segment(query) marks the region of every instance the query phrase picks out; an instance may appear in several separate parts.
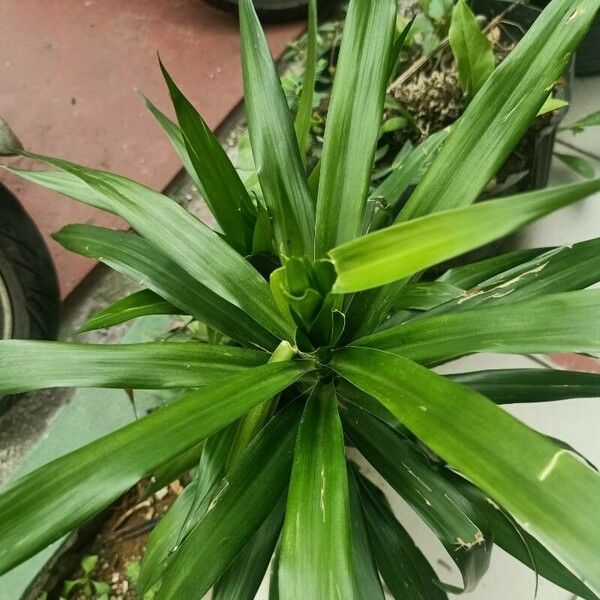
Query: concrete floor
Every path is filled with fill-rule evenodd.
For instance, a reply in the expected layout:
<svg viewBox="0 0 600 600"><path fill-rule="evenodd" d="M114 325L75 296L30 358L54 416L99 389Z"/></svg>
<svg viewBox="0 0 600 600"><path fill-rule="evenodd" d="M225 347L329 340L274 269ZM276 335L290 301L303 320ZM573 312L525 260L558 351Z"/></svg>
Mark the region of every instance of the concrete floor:
<svg viewBox="0 0 600 600"><path fill-rule="evenodd" d="M59 390L28 395L19 406L0 419L0 480L9 481L48 461L128 422L133 418L131 407L123 392L106 390L80 390L73 392ZM593 462L600 463L600 404L595 400L558 402L552 405L518 406L510 410L535 428L565 440L581 451ZM519 241L522 246L556 245L600 236L600 194L584 202L551 215L526 230ZM135 285L102 267L97 267L68 300L65 309L63 332L67 334L96 310L135 289ZM495 548L490 572L477 591L465 597L474 600L520 600L533 597L535 581L532 573ZM410 510L379 480L386 488L397 514L432 561L445 581L458 584L458 574L446 571L447 558L439 544ZM140 320L131 327L123 326L106 333L94 334L89 339L97 342L121 340L142 341L163 333L168 323L168 318L161 317ZM18 600L22 591L51 553L51 548L0 579L0 600ZM597 109L597 100L600 96L600 78L576 81L572 106L567 122ZM531 365L530 359L495 355L479 355L463 359L450 367L457 370L526 366ZM570 135L560 134L564 138L600 155L600 137L597 129L572 139ZM182 176L168 191L182 201L195 203L196 197L188 181ZM545 582L541 582L538 600L571 600L572 596ZM551 180L555 184L573 180L574 176L560 165L555 163ZM266 591L262 589L259 599L267 598ZM152 403L153 397L147 397L142 401Z"/></svg>

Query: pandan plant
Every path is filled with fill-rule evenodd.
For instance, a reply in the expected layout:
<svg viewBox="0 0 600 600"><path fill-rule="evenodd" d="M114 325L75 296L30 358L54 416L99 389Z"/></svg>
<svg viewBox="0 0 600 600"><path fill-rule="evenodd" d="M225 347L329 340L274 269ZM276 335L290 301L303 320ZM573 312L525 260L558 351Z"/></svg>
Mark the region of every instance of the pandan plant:
<svg viewBox="0 0 600 600"><path fill-rule="evenodd" d="M92 345L12 340L0 344L0 391L5 394L56 386L187 389L179 400L16 481L0 495L0 571L7 571L93 516L141 480L160 486L194 467L195 477L150 537L138 581L141 595L151 590L160 599L199 599L212 588L215 599L253 598L273 555L272 597L288 599L383 599L383 582L395 598L434 600L475 587L486 571L494 543L548 579L587 600L600 598L600 476L569 447L534 431L503 410L502 404L561 400L600 394L600 375L542 369L497 370L441 375L432 368L458 357L484 351L517 354L556 352L600 353L600 290L583 289L600 280L600 238L561 248L518 251L451 270L433 282L422 277L429 267L493 240L600 190L599 179L472 205L541 108L600 5L600 0L553 0L511 54L485 81L392 225L375 230L365 209L394 43L396 0L352 0L349 6L320 164L308 177L304 162L315 65L307 64L303 97L294 124L251 0L239 2L246 109L259 184L247 189L209 128L163 69L178 118L177 126L152 107L212 210L218 225L211 229L166 197L128 179L23 150L11 136L2 151L38 160L59 170L12 172L125 219L135 234L81 225L67 227L55 236L67 248L99 260L145 283L146 289L105 310L88 328L155 312L186 314L209 327L211 342ZM348 446L372 464L438 537L463 577L459 589L442 582L396 518L382 493L346 456Z"/></svg>

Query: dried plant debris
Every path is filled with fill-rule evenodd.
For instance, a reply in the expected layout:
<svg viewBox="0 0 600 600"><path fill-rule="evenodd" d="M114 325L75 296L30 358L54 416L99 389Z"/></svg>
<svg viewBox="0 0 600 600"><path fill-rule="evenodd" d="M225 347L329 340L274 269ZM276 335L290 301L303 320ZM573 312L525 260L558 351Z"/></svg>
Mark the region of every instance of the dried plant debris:
<svg viewBox="0 0 600 600"><path fill-rule="evenodd" d="M393 97L414 117L420 133L420 137L427 137L453 123L460 115L464 109L464 100L462 91L459 86L457 71L453 65L433 69L429 72L421 72L411 80L393 91Z"/></svg>

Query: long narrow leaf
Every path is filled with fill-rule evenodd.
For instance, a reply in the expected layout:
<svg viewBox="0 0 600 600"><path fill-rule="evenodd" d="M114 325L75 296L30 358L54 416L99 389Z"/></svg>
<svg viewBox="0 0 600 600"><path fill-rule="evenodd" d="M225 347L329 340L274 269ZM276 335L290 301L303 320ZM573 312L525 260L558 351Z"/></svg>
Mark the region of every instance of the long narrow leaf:
<svg viewBox="0 0 600 600"><path fill-rule="evenodd" d="M237 424L234 422L210 436L204 442L201 455L195 466L197 467L194 478L151 534L143 558L137 585L139 590L144 594L150 591L160 580L175 556L176 551L183 539L204 515L212 499L212 495L219 480L223 477L230 446L235 434Z"/></svg>
<svg viewBox="0 0 600 600"><path fill-rule="evenodd" d="M290 256L313 256L314 234L314 209L292 121L280 80L251 0L240 0L240 23L242 42L242 67L244 79L245 105L253 154L263 194L272 221L278 252Z"/></svg>
<svg viewBox="0 0 600 600"><path fill-rule="evenodd" d="M345 339L350 341L361 335L366 335L381 326L388 327L404 321L407 317L406 313L402 311L389 318L395 309L406 307L406 296L414 284L405 286L405 282L399 281L391 286L386 286L365 292L355 296L350 307L353 316L358 317L358 323L348 328L348 334ZM520 250L477 262L452 268L439 278L435 283L455 286L469 290L477 284L520 265L550 250L543 249ZM445 312L446 308L456 307L462 298L471 296L465 294L455 302L436 306L436 311ZM367 296L361 303L355 300Z"/></svg>
<svg viewBox="0 0 600 600"><path fill-rule="evenodd" d="M202 195L204 195L204 190L192 163L182 133L181 128L158 109L156 105L149 100L145 95L141 94L142 101L146 107L154 117L167 135L184 168Z"/></svg>
<svg viewBox="0 0 600 600"><path fill-rule="evenodd" d="M305 68L304 73L301 93L298 102L298 107L294 125L301 157L303 164L306 164L306 155L310 140L310 128L313 111L313 103L316 75L318 23L317 18L317 0L309 0L308 5L308 30L307 34Z"/></svg>
<svg viewBox="0 0 600 600"><path fill-rule="evenodd" d="M222 146L200 115L179 89L161 62L160 66L171 96L189 159L202 186L204 198L229 242L242 253L247 254L251 251L252 235L256 218L256 210L243 183Z"/></svg>
<svg viewBox="0 0 600 600"><path fill-rule="evenodd" d="M518 44L495 70L456 123L448 139L432 165L400 214L400 220L412 219L435 212L468 205L474 202L519 141L548 97L548 92L560 77L573 53L589 27L600 5L599 0L552 0Z"/></svg>
<svg viewBox="0 0 600 600"><path fill-rule="evenodd" d="M490 524L493 531L495 544L535 571L539 575L585 600L599 600L598 596L592 592L572 574L543 546L534 538L510 518L503 510L472 484L455 474L450 472L446 473L452 484L474 503Z"/></svg>
<svg viewBox="0 0 600 600"><path fill-rule="evenodd" d="M191 388L204 386L244 370L264 364L268 357L266 353L240 348L193 343L84 344L21 340L2 340L0 344L0 394L18 393L35 389L58 387L99 387L133 389ZM35 369L29 368L34 363Z"/></svg>
<svg viewBox="0 0 600 600"><path fill-rule="evenodd" d="M78 333L111 327L139 317L151 315L175 315L182 314L181 310L162 298L154 292L150 290L141 290L115 302L111 305L95 314L91 317L78 329Z"/></svg>
<svg viewBox="0 0 600 600"><path fill-rule="evenodd" d="M196 392L134 423L48 464L17 481L0 494L0 574L5 572L37 552L101 510L138 481L149 474L157 467L169 461L237 418L254 406L286 388L312 367L305 362L285 362L252 369ZM36 521L37 527L31 528L31 521Z"/></svg>
<svg viewBox="0 0 600 600"><path fill-rule="evenodd" d="M219 578L273 510L288 484L293 456L294 440L299 417L298 405L293 405L271 420L228 474L218 485L209 509L201 520L182 543L163 577L159 596L165 600L178 600L184 598L201 598Z"/></svg>
<svg viewBox="0 0 600 600"><path fill-rule="evenodd" d="M85 225L69 225L53 236L58 242L71 251L102 261L113 269L141 283L187 314L246 346L258 346L270 350L277 346L277 338L271 334L242 310L221 297L199 282L160 251L142 238L134 234Z"/></svg>
<svg viewBox="0 0 600 600"><path fill-rule="evenodd" d="M48 163L75 176L88 186L98 201L105 209L122 217L141 235L192 276L215 293L246 312L253 318L275 334L284 336L291 329L275 307L268 284L252 266L213 231L180 206L165 196L126 178L112 174L82 167L66 161L38 155L28 154L30 158ZM68 183L60 192L86 203L88 195L77 197L79 187L72 188Z"/></svg>
<svg viewBox="0 0 600 600"><path fill-rule="evenodd" d="M600 281L600 237L568 246L553 249L519 265L478 283L475 287L434 308L426 316L461 310L467 310L483 305L511 304L543 295L584 289Z"/></svg>
<svg viewBox="0 0 600 600"><path fill-rule="evenodd" d="M375 548L378 564L384 580L395 599L409 598L416 600L447 600L447 596L439 586L436 574L407 532L397 520L381 491L365 478L361 476L360 481L361 496Z"/></svg>
<svg viewBox="0 0 600 600"><path fill-rule="evenodd" d="M350 600L355 597L352 561L348 490L343 433L337 410L336 394L332 384L326 384L316 389L308 400L299 428L283 532L281 554L279 566L279 596L284 600L303 598L307 600L321 600L325 598L341 598Z"/></svg>
<svg viewBox="0 0 600 600"><path fill-rule="evenodd" d="M329 251L338 275L334 288L337 292L350 292L377 287L408 276L504 236L553 211L578 201L600 190L600 179L592 181L521 194L507 198L487 202L465 208L447 211L393 226L347 243Z"/></svg>
<svg viewBox="0 0 600 600"><path fill-rule="evenodd" d="M469 372L449 375L449 378L456 382L474 389L497 404L547 402L578 398L595 398L600 397L600 374L546 369L506 369Z"/></svg>
<svg viewBox="0 0 600 600"><path fill-rule="evenodd" d="M529 428L476 392L432 372L407 359L380 351L356 348L341 351L334 357L333 366L339 373L364 391L374 396L433 451L471 480L495 501L511 513L525 530L539 540L594 592L600 592L600 575L597 558L600 554L600 477L570 453Z"/></svg>
<svg viewBox="0 0 600 600"><path fill-rule="evenodd" d="M463 294L464 290L443 282L437 281L431 282L421 282L409 284L404 287L403 291L394 308L398 310L402 309L427 311L440 305L447 303Z"/></svg>
<svg viewBox="0 0 600 600"><path fill-rule="evenodd" d="M151 496L179 478L188 473L191 469L197 465L203 450L205 441L202 441L179 455L170 461L153 470L149 484L144 489L144 495L147 497Z"/></svg>
<svg viewBox="0 0 600 600"><path fill-rule="evenodd" d="M384 600L384 594L373 552L373 546L358 486L354 469L348 468L349 493L351 516L353 562L355 575L356 595L357 600Z"/></svg>
<svg viewBox="0 0 600 600"><path fill-rule="evenodd" d="M441 476L427 458L404 437L375 418L348 403L343 413L345 430L360 452L405 500L434 532L446 549L450 557L459 569L463 579L463 586L466 591L473 590L488 569L493 539L485 520L473 505Z"/></svg>
<svg viewBox="0 0 600 600"><path fill-rule="evenodd" d="M366 346L399 354L421 363L433 364L473 352L493 352L519 354L558 352L600 353L600 290L592 289L544 296L513 304L477 308L414 320L379 332L356 341L356 346Z"/></svg>
<svg viewBox="0 0 600 600"><path fill-rule="evenodd" d="M413 149L403 161L397 166L393 165L391 172L377 188L371 193L370 200L374 203L382 203L382 207L374 213L369 229L372 232L390 224L394 219L406 191L419 180L419 177L431 163L451 130L447 128L433 134Z"/></svg>
<svg viewBox="0 0 600 600"><path fill-rule="evenodd" d="M282 527L285 511L285 498L282 498L264 522L213 589L213 600L254 600L274 552Z"/></svg>
<svg viewBox="0 0 600 600"><path fill-rule="evenodd" d="M554 248L539 248L537 249L525 249L513 251L476 262L452 267L436 280L464 289L469 289L484 281L520 265L535 258L540 255L553 249Z"/></svg>
<svg viewBox="0 0 600 600"><path fill-rule="evenodd" d="M317 205L315 253L319 258L332 248L354 238L361 233L366 200L368 194L375 150L378 138L392 49L397 5L395 0L373 0L369 2L352 0L349 5L328 113L323 150Z"/></svg>

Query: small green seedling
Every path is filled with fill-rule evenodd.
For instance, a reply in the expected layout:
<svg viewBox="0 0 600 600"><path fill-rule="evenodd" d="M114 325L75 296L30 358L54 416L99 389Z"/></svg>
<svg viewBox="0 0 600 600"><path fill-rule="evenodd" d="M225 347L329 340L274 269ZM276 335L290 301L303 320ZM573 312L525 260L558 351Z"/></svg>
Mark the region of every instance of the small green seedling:
<svg viewBox="0 0 600 600"><path fill-rule="evenodd" d="M97 581L92 578L92 574L97 564L99 557L96 555L88 555L82 558L80 565L83 572L82 576L73 580L65 580L63 587L63 595L68 598L73 596L73 593L78 591L84 594L85 597L92 598L96 600L108 600L111 589L105 582Z"/></svg>

